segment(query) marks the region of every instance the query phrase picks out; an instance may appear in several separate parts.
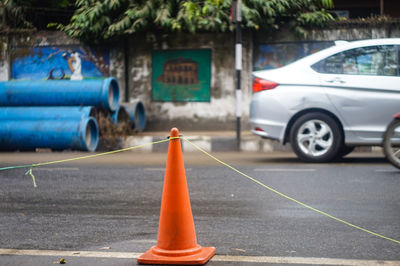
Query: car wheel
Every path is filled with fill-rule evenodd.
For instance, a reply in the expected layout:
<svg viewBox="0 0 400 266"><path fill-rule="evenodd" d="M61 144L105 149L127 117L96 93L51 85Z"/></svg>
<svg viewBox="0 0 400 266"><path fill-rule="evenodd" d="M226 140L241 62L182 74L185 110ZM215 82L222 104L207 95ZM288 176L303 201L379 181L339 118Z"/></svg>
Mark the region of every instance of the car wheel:
<svg viewBox="0 0 400 266"><path fill-rule="evenodd" d="M391 122L387 128L386 131L384 135L383 146L384 153L387 159L396 167L400 169L400 143L399 138L400 140L400 120L396 119Z"/></svg>
<svg viewBox="0 0 400 266"><path fill-rule="evenodd" d="M334 119L327 115L322 113L317 113L309 113L302 116L295 121L290 132L290 140L292 148L299 158L305 161L312 162L325 162L333 160L341 150L343 145L343 138L342 133L338 124Z"/></svg>

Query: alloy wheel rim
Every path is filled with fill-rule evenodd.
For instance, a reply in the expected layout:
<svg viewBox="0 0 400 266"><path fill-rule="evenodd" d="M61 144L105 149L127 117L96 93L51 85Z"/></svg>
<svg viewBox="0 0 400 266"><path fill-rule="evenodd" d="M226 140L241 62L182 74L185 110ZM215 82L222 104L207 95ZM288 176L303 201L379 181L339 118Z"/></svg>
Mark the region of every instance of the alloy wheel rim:
<svg viewBox="0 0 400 266"><path fill-rule="evenodd" d="M315 157L321 156L325 154L329 151L332 146L333 142L333 134L332 130L328 124L320 120L314 119L306 122L299 128L297 136L297 142L299 147L304 154Z"/></svg>
<svg viewBox="0 0 400 266"><path fill-rule="evenodd" d="M391 151L392 158L399 164L400 164L400 126L396 126L398 127L394 128L393 132L390 138L389 143Z"/></svg>

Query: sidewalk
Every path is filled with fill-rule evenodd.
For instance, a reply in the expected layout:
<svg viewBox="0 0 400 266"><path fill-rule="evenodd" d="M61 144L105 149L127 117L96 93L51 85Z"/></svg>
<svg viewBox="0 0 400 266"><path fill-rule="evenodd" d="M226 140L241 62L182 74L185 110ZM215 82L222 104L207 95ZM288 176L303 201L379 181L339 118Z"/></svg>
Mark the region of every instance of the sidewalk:
<svg viewBox="0 0 400 266"><path fill-rule="evenodd" d="M238 152L236 131L180 131L180 134L194 144L208 152ZM240 152L258 152L262 153L281 152L293 152L290 143L283 145L276 140L264 139L248 131L241 131L241 135ZM103 141L100 141L98 151L114 150L116 149L127 148L163 140L167 139L169 135L168 131L147 132L145 131L128 137L119 139L110 147L105 147ZM143 152L166 152L168 145L149 145L135 150ZM362 147L356 147L355 152L359 152L363 153L368 152L382 152L381 147L376 147L364 146ZM182 141L182 147L183 151L188 152L198 151L198 149L186 141Z"/></svg>
<svg viewBox="0 0 400 266"><path fill-rule="evenodd" d="M208 152L230 152L237 151L237 137L235 131L181 131L180 134L196 145ZM290 145L282 145L277 141L267 140L253 134L249 131L242 131L241 136L240 151L245 152L287 152L291 151ZM169 135L169 132L142 132L118 141L118 148L126 148L162 140L166 139ZM151 145L138 149L143 152L163 152L167 151L166 145ZM188 142L182 141L182 145L183 151L187 152L198 151L195 147ZM104 150L104 143L99 143L99 150Z"/></svg>

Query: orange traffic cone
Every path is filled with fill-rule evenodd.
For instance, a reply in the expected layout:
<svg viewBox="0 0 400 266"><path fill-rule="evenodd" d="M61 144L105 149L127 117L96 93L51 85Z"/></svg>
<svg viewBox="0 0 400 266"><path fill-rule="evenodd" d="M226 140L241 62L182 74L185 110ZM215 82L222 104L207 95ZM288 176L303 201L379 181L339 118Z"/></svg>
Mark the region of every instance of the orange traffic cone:
<svg viewBox="0 0 400 266"><path fill-rule="evenodd" d="M138 263L143 264L168 264L201 265L207 263L216 252L215 247L202 247L197 244L195 228L190 203L182 153L181 148L180 139L172 139L179 136L179 129L173 128L170 134L170 138L164 182L160 214L157 245L151 248L137 259Z"/></svg>

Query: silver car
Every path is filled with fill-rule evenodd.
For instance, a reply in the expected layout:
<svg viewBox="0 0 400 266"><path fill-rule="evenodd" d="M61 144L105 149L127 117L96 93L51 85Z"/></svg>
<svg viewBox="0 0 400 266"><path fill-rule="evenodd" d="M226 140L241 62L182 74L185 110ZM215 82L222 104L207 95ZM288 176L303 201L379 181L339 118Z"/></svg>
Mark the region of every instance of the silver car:
<svg viewBox="0 0 400 266"><path fill-rule="evenodd" d="M279 140L283 144L289 141L296 155L303 160L313 162L326 162L345 155L352 151L355 146L371 145L382 145L384 131L395 113L400 112L400 67L399 63L400 39L392 39L378 39L348 42L338 42L333 46L299 60L291 64L278 69L254 72L253 87L253 93L250 109L250 117L251 129L253 133L262 137Z"/></svg>

